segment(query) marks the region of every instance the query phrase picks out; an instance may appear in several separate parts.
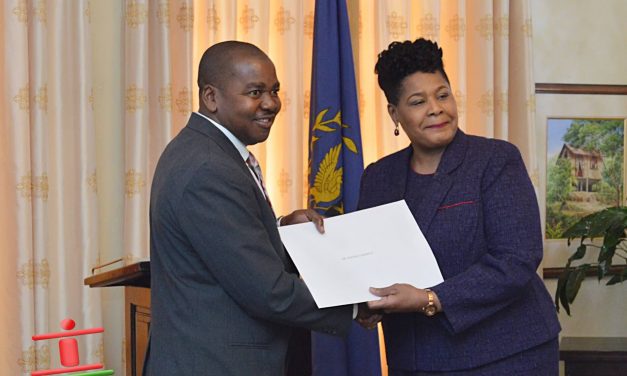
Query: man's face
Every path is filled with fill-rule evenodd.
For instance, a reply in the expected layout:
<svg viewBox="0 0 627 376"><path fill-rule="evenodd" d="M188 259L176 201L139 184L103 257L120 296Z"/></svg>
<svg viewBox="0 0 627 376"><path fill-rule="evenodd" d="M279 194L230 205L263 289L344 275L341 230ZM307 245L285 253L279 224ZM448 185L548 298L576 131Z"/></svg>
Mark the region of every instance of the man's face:
<svg viewBox="0 0 627 376"><path fill-rule="evenodd" d="M230 71L221 81L220 87L213 87L214 92L213 101L213 114L218 122L232 133L245 145L252 145L265 141L268 137L276 115L281 110L281 103L278 95L279 85L274 66L268 58L264 56L243 55L235 59Z"/></svg>

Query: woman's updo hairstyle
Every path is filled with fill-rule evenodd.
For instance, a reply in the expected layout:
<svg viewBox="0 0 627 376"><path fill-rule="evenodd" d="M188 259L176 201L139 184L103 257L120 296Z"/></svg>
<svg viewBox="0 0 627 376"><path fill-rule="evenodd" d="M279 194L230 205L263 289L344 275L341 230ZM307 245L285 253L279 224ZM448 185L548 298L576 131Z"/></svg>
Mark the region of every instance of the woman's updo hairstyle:
<svg viewBox="0 0 627 376"><path fill-rule="evenodd" d="M443 52L437 43L423 38L420 38L412 42L408 40L403 42L396 41L391 43L386 50L382 51L378 56L378 60L375 66L375 72L378 76L378 82L380 87L384 92L388 102L395 105L398 104L401 83L404 78L416 72L431 73L438 71L442 74L445 80L450 84L449 80L444 70L442 59Z"/></svg>

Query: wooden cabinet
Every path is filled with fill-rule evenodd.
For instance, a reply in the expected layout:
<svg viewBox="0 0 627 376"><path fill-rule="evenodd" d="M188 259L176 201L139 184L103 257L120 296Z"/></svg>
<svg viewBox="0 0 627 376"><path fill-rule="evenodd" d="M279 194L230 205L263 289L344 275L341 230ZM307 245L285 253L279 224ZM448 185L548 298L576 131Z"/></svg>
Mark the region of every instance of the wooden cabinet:
<svg viewBox="0 0 627 376"><path fill-rule="evenodd" d="M126 376L140 376L142 372L144 359L148 342L148 335L150 327L150 263L146 261L129 265L113 270L94 275L85 279L83 284L96 287L124 286L125 296L125 332Z"/></svg>
<svg viewBox="0 0 627 376"><path fill-rule="evenodd" d="M566 376L623 376L627 375L627 338L623 337L563 337L560 343L560 360L564 360Z"/></svg>

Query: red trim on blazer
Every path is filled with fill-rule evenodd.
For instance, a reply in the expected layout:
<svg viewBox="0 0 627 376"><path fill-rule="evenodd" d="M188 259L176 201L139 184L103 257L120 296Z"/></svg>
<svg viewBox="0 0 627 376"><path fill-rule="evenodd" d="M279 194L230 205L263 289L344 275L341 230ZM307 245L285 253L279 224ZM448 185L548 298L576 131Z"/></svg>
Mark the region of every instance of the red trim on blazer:
<svg viewBox="0 0 627 376"><path fill-rule="evenodd" d="M438 208L438 210L442 210L451 208L463 205L472 204L476 203L477 202L473 200L474 201L464 201L448 205L445 205Z"/></svg>

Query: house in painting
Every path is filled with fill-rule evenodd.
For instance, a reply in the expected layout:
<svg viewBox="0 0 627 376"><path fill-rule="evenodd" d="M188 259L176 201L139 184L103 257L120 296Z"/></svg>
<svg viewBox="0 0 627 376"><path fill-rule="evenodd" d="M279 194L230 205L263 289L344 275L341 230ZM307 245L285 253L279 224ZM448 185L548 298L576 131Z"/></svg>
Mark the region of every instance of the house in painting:
<svg viewBox="0 0 627 376"><path fill-rule="evenodd" d="M572 175L576 180L576 191L581 192L592 192L595 184L602 180L602 173L604 165L602 155L597 151L588 151L581 149L575 148L565 142L560 152L559 158L565 158L569 160L571 164Z"/></svg>

